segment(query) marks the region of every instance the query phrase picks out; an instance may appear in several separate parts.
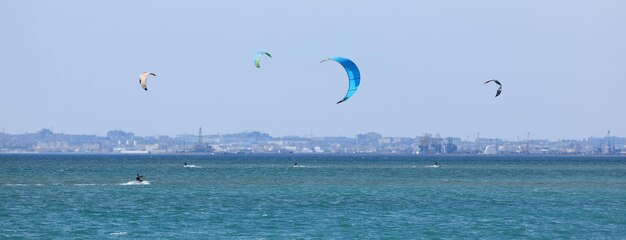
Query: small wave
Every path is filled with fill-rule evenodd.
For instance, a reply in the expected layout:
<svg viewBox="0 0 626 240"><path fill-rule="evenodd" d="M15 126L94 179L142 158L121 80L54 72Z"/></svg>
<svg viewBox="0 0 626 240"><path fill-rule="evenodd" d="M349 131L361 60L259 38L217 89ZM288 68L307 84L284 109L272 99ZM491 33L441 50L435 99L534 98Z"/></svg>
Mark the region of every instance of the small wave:
<svg viewBox="0 0 626 240"><path fill-rule="evenodd" d="M201 168L201 166L191 164L189 165L184 165L185 168Z"/></svg>
<svg viewBox="0 0 626 240"><path fill-rule="evenodd" d="M10 184L5 184L5 186L28 186L28 184L21 184L17 183L13 184L9 183Z"/></svg>
<svg viewBox="0 0 626 240"><path fill-rule="evenodd" d="M82 183L80 184L74 184L74 186L94 186L98 184L93 183Z"/></svg>
<svg viewBox="0 0 626 240"><path fill-rule="evenodd" d="M429 168L438 168L441 166L439 165L432 165L428 166L425 167Z"/></svg>
<svg viewBox="0 0 626 240"><path fill-rule="evenodd" d="M141 181L143 182L135 181L129 181L129 182L118 184L121 185L148 185L151 183L148 181Z"/></svg>
<svg viewBox="0 0 626 240"><path fill-rule="evenodd" d="M121 236L126 235L129 233L125 232L114 232L109 234L112 236Z"/></svg>
<svg viewBox="0 0 626 240"><path fill-rule="evenodd" d="M40 183L34 184L30 184L14 183L9 183L7 184L3 184L6 186L43 186L45 185Z"/></svg>
<svg viewBox="0 0 626 240"><path fill-rule="evenodd" d="M294 165L291 167L298 168L320 168L320 166L316 166L302 165Z"/></svg>

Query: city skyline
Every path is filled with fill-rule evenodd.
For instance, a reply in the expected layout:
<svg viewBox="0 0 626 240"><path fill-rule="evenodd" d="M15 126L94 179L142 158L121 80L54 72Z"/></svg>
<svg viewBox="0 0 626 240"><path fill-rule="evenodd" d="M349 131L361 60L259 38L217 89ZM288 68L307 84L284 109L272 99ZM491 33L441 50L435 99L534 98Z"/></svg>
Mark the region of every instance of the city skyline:
<svg viewBox="0 0 626 240"><path fill-rule="evenodd" d="M608 155L626 155L626 138L613 136L609 133L603 137L590 137L578 140L572 139L560 139L556 141L541 139L531 139L529 134L526 139L519 139L511 141L504 139L479 137L471 139L427 133L421 136L409 137L386 136L373 132L359 134L353 137L322 136L287 136L279 137L258 131L250 132L219 134L203 134L201 127L196 135L187 135L169 136L165 135L149 136L140 136L133 133L119 130L109 130L105 136L89 135L74 135L54 132L49 129L43 129L35 133L19 134L15 135L0 133L0 153L77 153L166 154L184 154L189 153L212 154L342 154L442 155Z"/></svg>
<svg viewBox="0 0 626 240"><path fill-rule="evenodd" d="M22 133L44 128L71 134L88 133L101 135L110 129L124 129L141 135L194 133L194 128L202 125L211 133L228 133L256 130L279 136L349 136L372 131L388 136L414 137L429 132L443 135L475 138L476 134L512 140L525 137L528 131L536 139L580 139L590 136L603 136L608 129L616 136L626 136L626 111L622 111L626 96L621 91L626 88L626 45L624 1L551 1L547 2L451 1L379 3L375 2L322 0L313 2L256 1L226 2L109 1L103 2L57 1L3 1L0 5L0 100L0 128L9 133ZM362 76L360 89L347 103L335 104L346 92L345 72L336 64L319 64L320 60L336 56L348 57L359 66ZM147 92L138 87L137 76L145 70L156 73ZM252 58L257 51L269 51L273 57L264 61L261 70L254 67ZM499 79L503 85L502 94L494 99L494 87L482 83L490 79Z"/></svg>
<svg viewBox="0 0 626 240"><path fill-rule="evenodd" d="M533 132L527 132L519 135L512 139L495 136L487 136L482 133L477 132L472 135L459 136L455 135L444 135L440 133L427 131L413 135L387 135L377 131L367 131L361 132L351 135L316 135L311 132L307 134L294 134L280 135L260 130L251 129L235 132L217 132L200 126L204 136L214 136L257 132L261 133L268 134L274 137L301 137L305 138L330 137L340 137L351 138L362 134L371 133L376 133L386 137L394 137L409 138L420 137L426 134L430 134L439 135L443 137L452 137L467 140L472 140L478 138L478 137L488 139L498 139L506 141L524 141L528 138L535 140L557 141L564 140L583 140L589 138L602 138L608 135L615 137L626 137L626 135L623 136L614 134L613 130L607 130L603 133L594 134L590 134L585 137L579 138L544 138L534 137ZM63 132L57 131L52 127L42 127L44 128L34 129L32 131L20 132L9 132L4 129L0 128L0 134L16 135L29 134L34 134L42 131L43 130L61 134L76 135L82 135L105 136L112 131L118 131L134 133L136 132L129 129L116 128L107 130L103 133L83 132L85 133ZM188 136L197 136L198 128L193 131L189 131L173 134L158 133L148 134L137 134L137 136L146 137L169 136L167 137Z"/></svg>

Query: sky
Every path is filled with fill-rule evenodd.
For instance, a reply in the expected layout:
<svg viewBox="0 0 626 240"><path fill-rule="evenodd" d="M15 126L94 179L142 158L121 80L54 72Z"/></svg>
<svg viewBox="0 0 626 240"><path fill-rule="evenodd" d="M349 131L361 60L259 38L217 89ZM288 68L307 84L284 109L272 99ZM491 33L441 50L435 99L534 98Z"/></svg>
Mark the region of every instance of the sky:
<svg viewBox="0 0 626 240"><path fill-rule="evenodd" d="M54 132L104 135L111 129L130 131L142 136L192 134L201 126L205 134L263 131L275 136L349 136L372 131L388 136L414 137L429 133L473 139L477 136L513 140L530 132L532 138L553 139L579 139L591 136L604 136L609 129L613 135L626 136L626 0L475 1L453 0L407 1L318 0L314 1L117 1L18 1L0 0L0 129L13 134L37 131L42 128L51 128ZM352 59L361 70L361 87L350 100L336 105L346 92L348 83L346 73L337 62L319 62L335 55ZM157 74L149 80L147 92L140 88L137 76L146 70ZM274 58L262 58L261 69L254 68L253 57L257 51L268 51ZM503 85L503 93L495 99L496 85L482 85L488 79L499 79Z"/></svg>

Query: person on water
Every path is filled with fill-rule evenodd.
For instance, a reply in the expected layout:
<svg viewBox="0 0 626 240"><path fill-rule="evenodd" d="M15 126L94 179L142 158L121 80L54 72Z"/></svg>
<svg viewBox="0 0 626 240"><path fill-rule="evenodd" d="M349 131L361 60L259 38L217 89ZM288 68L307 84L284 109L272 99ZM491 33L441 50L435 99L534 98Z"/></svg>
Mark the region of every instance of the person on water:
<svg viewBox="0 0 626 240"><path fill-rule="evenodd" d="M293 168L294 167L298 167L297 164L298 166L297 162L294 162Z"/></svg>
<svg viewBox="0 0 626 240"><path fill-rule="evenodd" d="M439 166L439 165L436 161L434 164L434 166L440 167Z"/></svg>
<svg viewBox="0 0 626 240"><path fill-rule="evenodd" d="M138 182L142 182L143 180L143 176L141 176L138 174L137 173L136 180Z"/></svg>
<svg viewBox="0 0 626 240"><path fill-rule="evenodd" d="M187 164L188 163L184 162L184 166L187 166Z"/></svg>

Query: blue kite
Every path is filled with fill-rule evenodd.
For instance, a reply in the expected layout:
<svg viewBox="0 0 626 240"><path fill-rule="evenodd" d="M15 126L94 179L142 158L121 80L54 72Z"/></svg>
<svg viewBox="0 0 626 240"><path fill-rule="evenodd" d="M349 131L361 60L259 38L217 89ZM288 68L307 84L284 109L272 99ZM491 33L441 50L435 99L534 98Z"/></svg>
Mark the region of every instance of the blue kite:
<svg viewBox="0 0 626 240"><path fill-rule="evenodd" d="M330 60L336 61L342 65L346 71L349 79L349 87L347 92L344 98L336 103L338 104L343 102L347 100L354 95L358 88L360 84L360 72L358 68L354 62L346 58L340 57L336 57L323 60L320 63Z"/></svg>

